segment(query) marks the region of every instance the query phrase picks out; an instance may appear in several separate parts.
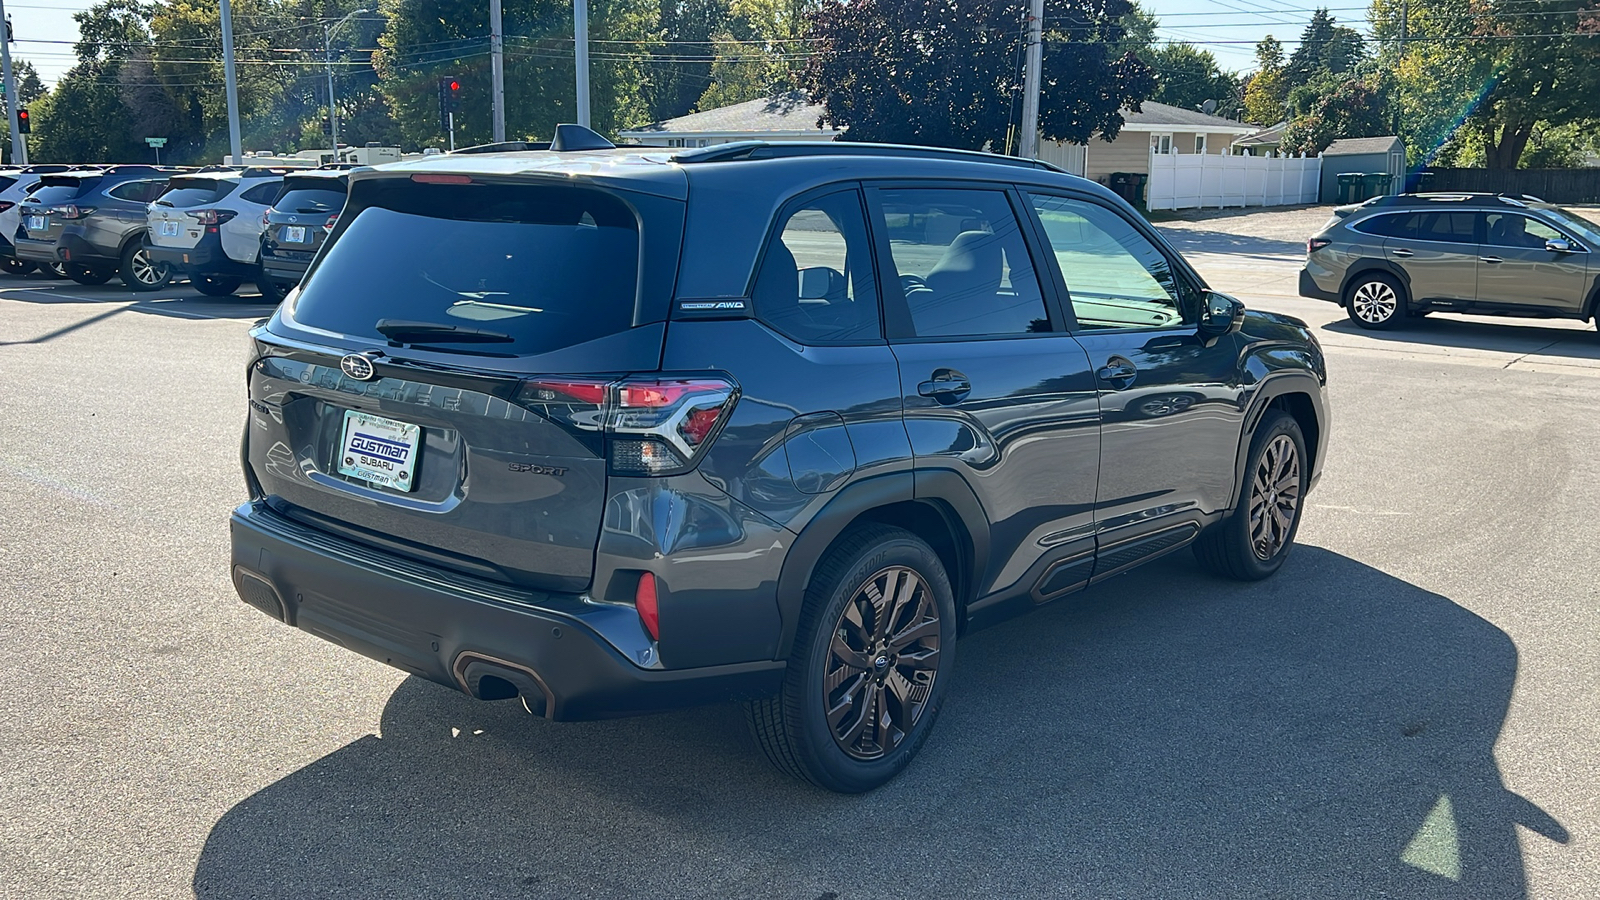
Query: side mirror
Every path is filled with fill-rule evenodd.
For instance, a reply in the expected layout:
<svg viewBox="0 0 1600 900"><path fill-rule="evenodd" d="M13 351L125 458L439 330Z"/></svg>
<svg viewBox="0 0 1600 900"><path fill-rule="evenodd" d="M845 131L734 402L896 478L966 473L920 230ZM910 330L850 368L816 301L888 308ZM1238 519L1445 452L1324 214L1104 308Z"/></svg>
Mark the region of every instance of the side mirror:
<svg viewBox="0 0 1600 900"><path fill-rule="evenodd" d="M1203 338L1217 338L1237 331L1242 327L1246 308L1242 302L1230 296L1208 290L1203 296L1201 314L1197 329L1199 335Z"/></svg>
<svg viewBox="0 0 1600 900"><path fill-rule="evenodd" d="M1575 249L1569 241L1564 239L1552 239L1545 242L1545 249L1550 252L1559 253L1570 253L1575 252Z"/></svg>
<svg viewBox="0 0 1600 900"><path fill-rule="evenodd" d="M799 270L799 296L800 300L825 301L841 297L845 294L845 279L842 274L828 267L807 267Z"/></svg>

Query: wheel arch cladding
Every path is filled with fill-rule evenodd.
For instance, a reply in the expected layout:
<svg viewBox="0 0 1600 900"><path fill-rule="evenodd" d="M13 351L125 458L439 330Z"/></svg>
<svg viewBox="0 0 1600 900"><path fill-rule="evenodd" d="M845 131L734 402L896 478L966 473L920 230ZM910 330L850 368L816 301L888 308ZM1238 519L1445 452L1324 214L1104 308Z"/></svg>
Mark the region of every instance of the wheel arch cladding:
<svg viewBox="0 0 1600 900"><path fill-rule="evenodd" d="M778 585L778 602L782 624L777 658L787 658L791 653L807 589L818 563L845 533L856 524L872 522L904 528L928 542L945 565L955 593L959 617L963 617L976 576L976 544L972 530L955 505L939 497L917 497L912 472L901 472L862 480L844 488L810 522L796 538L785 558Z"/></svg>
<svg viewBox="0 0 1600 900"><path fill-rule="evenodd" d="M1278 370L1267 377L1262 383L1242 430L1236 461L1235 492L1243 484L1251 444L1265 417L1274 409L1288 413L1299 424L1306 443L1308 473L1316 473L1321 455L1319 451L1327 414L1317 399L1321 392L1321 384L1309 370L1294 369Z"/></svg>
<svg viewBox="0 0 1600 900"><path fill-rule="evenodd" d="M1347 272L1340 287L1340 306L1346 305L1352 286L1364 276L1376 273L1386 275L1397 281L1409 300L1411 292L1409 277L1403 268L1385 260L1368 260Z"/></svg>
<svg viewBox="0 0 1600 900"><path fill-rule="evenodd" d="M1269 402L1268 407L1282 410L1289 413L1299 425L1306 445L1307 458L1307 472L1314 471L1319 455L1321 427L1313 401L1309 394L1299 391L1295 391L1278 395Z"/></svg>

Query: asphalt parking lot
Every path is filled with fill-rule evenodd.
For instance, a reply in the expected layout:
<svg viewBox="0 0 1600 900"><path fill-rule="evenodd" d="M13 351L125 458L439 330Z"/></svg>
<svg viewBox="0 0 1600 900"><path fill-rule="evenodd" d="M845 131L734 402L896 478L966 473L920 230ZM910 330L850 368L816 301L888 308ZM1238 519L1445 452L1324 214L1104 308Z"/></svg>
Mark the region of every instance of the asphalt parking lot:
<svg viewBox="0 0 1600 900"><path fill-rule="evenodd" d="M1303 898L1574 898L1600 895L1600 542L1594 538L1600 339L1592 325L1434 316L1412 329L1378 335L1353 329L1336 306L1293 296L1304 237L1286 215L1325 219L1317 210L1192 218L1162 227L1216 287L1311 323L1328 353L1334 414L1331 454L1293 555L1276 578L1246 587L1208 577L1183 553L961 642L950 699L932 739L904 777L865 797L829 795L780 776L761 759L736 707L718 706L634 720L556 725L421 682L272 621L235 599L227 574L227 512L243 495L238 465L245 327L271 310L257 298L207 299L182 286L149 295L29 278L0 283L0 897L767 897L799 900L956 897Z"/></svg>

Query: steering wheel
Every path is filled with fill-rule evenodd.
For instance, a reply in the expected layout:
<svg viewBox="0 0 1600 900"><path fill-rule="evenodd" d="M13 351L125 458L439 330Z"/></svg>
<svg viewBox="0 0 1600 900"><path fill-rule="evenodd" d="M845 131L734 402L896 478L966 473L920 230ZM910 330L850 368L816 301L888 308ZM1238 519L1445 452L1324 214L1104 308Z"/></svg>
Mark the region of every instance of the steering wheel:
<svg viewBox="0 0 1600 900"><path fill-rule="evenodd" d="M900 279L903 293L908 294L915 290L932 290L922 277L914 274L901 274Z"/></svg>

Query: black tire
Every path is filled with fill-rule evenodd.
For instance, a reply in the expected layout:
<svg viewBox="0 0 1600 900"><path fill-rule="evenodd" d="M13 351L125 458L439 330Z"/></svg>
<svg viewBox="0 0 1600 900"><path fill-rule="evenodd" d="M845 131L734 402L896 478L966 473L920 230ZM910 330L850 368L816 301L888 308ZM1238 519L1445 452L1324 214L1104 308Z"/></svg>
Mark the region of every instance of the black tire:
<svg viewBox="0 0 1600 900"><path fill-rule="evenodd" d="M1195 556L1204 567L1216 574L1242 581L1256 581L1270 576L1280 568L1292 549L1304 509L1307 482L1310 473L1304 438L1298 422L1286 412L1271 409L1264 417L1251 441L1247 466L1235 505L1229 517L1206 530L1193 545ZM1293 486L1291 515L1287 527L1266 522L1267 538L1263 541L1251 510L1258 491L1258 476L1276 466L1275 460L1264 459L1270 447L1281 452L1284 446L1281 436L1293 450L1293 478L1267 478L1269 492L1263 498L1263 515L1273 509L1282 514L1286 483Z"/></svg>
<svg viewBox="0 0 1600 900"><path fill-rule="evenodd" d="M747 703L748 721L757 742L777 768L832 791L857 794L880 786L905 769L931 731L951 677L956 629L954 596L944 566L929 545L910 532L882 525L868 525L845 532L819 563L808 586L794 647L779 695ZM838 736L828 718L830 693L825 684L830 670L845 674L832 690L844 735ZM838 646L862 664L832 666ZM881 615L869 594L894 595ZM895 717L909 718L909 729L898 729Z"/></svg>
<svg viewBox="0 0 1600 900"><path fill-rule="evenodd" d="M64 263L38 263L34 265L39 274L49 279L64 279L69 277Z"/></svg>
<svg viewBox="0 0 1600 900"><path fill-rule="evenodd" d="M172 278L171 266L164 262L156 263L149 258L148 250L135 241L124 248L118 270L119 276L126 287L135 292L149 292L159 290L168 285Z"/></svg>
<svg viewBox="0 0 1600 900"><path fill-rule="evenodd" d="M243 278L200 275L191 277L190 282L193 287L204 295L215 297L221 297L233 295L243 282Z"/></svg>
<svg viewBox="0 0 1600 900"><path fill-rule="evenodd" d="M275 304L281 303L291 287L269 277L264 270L255 278L255 283L263 299L268 302Z"/></svg>
<svg viewBox="0 0 1600 900"><path fill-rule="evenodd" d="M0 272L14 276L24 276L36 270L34 263L22 260L15 257L0 257Z"/></svg>
<svg viewBox="0 0 1600 900"><path fill-rule="evenodd" d="M1408 298L1405 288L1391 275L1379 272L1368 272L1357 276L1346 289L1344 306L1351 321L1359 327L1372 330L1384 330L1394 328L1408 320Z"/></svg>
<svg viewBox="0 0 1600 900"><path fill-rule="evenodd" d="M90 286L102 285L109 281L116 273L115 268L107 267L91 266L79 263L67 263L66 268L66 276L78 284Z"/></svg>

